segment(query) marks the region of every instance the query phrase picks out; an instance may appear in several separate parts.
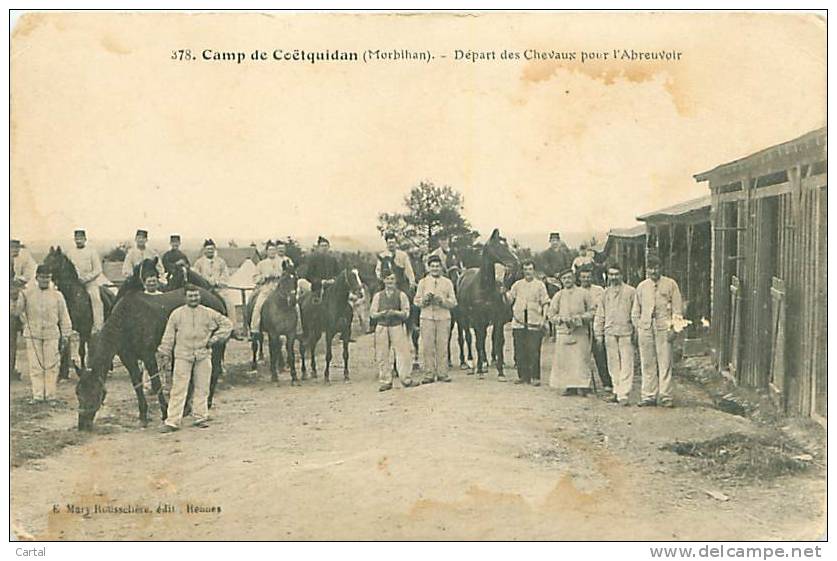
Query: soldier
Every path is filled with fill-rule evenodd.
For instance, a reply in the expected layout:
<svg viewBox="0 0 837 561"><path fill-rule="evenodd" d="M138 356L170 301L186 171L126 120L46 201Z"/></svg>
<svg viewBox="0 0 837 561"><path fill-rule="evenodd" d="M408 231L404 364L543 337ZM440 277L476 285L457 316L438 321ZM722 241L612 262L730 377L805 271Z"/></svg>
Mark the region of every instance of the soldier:
<svg viewBox="0 0 837 561"><path fill-rule="evenodd" d="M56 399L58 372L61 352L67 343L72 331L72 327L66 303L61 292L50 288L51 273L47 265L38 265L35 273L36 286L22 293L18 300L18 314L24 326L24 336L27 340L29 372L33 395L32 403L46 401L52 404L58 403Z"/></svg>
<svg viewBox="0 0 837 561"><path fill-rule="evenodd" d="M330 244L329 240L322 236L318 236L316 247L313 253L308 258L306 264L305 278L311 283L311 289L313 293L320 294L323 286L329 286L340 273L340 267L336 258L330 251Z"/></svg>
<svg viewBox="0 0 837 561"><path fill-rule="evenodd" d="M629 405L629 394L633 385L634 371L634 349L632 340L633 328L631 321L631 312L635 295L635 289L624 282L621 267L617 264L613 264L608 267L607 273L609 286L605 290L602 300L596 311L594 322L594 332L599 345L604 344L606 350L608 370L612 374L614 395L610 401L624 405Z"/></svg>
<svg viewBox="0 0 837 561"><path fill-rule="evenodd" d="M93 315L93 333L97 332L102 328L104 321L104 310L100 292L100 287L108 283L108 279L104 276L100 257L94 249L87 246L87 237L84 229L75 229L74 234L74 247L67 252L69 258L75 266L78 276L90 298Z"/></svg>
<svg viewBox="0 0 837 561"><path fill-rule="evenodd" d="M28 251L24 249L20 241L16 239L10 239L10 248L11 268L14 273L14 278L22 282L25 288L30 288L35 278L37 264Z"/></svg>
<svg viewBox="0 0 837 561"><path fill-rule="evenodd" d="M549 248L540 254L539 259L541 263L540 267L546 276L548 282L560 288L559 274L571 265L570 256L568 247L561 241L559 232L552 232L549 236Z"/></svg>
<svg viewBox="0 0 837 561"><path fill-rule="evenodd" d="M135 236L135 247L129 249L123 262L122 273L125 278L132 276L134 268L146 259L151 259L158 257L157 265L156 266L160 282L165 284L165 271L157 251L147 246L148 238L148 231L143 229L138 229Z"/></svg>
<svg viewBox="0 0 837 561"><path fill-rule="evenodd" d="M173 380L166 420L160 432L167 433L176 431L180 428L190 381L193 381L193 414L195 418L193 425L200 428L208 428L208 398L211 375L211 347L228 339L232 332L233 325L228 318L218 312L200 304L200 291L195 285L187 284L185 288L185 304L172 312L168 320L162 340L157 350L159 362L166 363L174 350Z"/></svg>
<svg viewBox="0 0 837 561"><path fill-rule="evenodd" d="M206 239L203 244L203 255L197 259L192 268L194 271L205 279L215 288L221 288L226 286L229 278L227 264L223 258L217 254L217 250L215 242L211 239Z"/></svg>
<svg viewBox="0 0 837 561"><path fill-rule="evenodd" d="M284 261L278 258L278 251L276 243L272 240L266 241L266 249L267 257L258 263L254 279L257 287L255 293L255 301L250 324L251 337L255 337L260 329L261 310L267 298L276 287L283 270L283 263L287 263L288 258Z"/></svg>
<svg viewBox="0 0 837 561"><path fill-rule="evenodd" d="M390 268L386 268L381 272L384 279L384 289L376 293L373 298L370 310L370 317L376 320L376 324L374 341L376 360L379 371L379 391L386 391L392 389L392 377L393 355L395 359L395 365L403 387L412 387L409 343L406 330L405 323L410 311L410 305L407 295L397 288L395 273Z"/></svg>
<svg viewBox="0 0 837 561"><path fill-rule="evenodd" d="M408 282L411 289L415 289L416 285L416 278L409 255L404 251L398 248L397 236L392 232L385 233L385 240L387 249L379 253L379 257L391 257L395 266L403 269L405 277ZM375 270L376 276L381 280L381 260L378 259Z"/></svg>
<svg viewBox="0 0 837 561"><path fill-rule="evenodd" d="M450 331L450 310L456 306L457 302L452 282L442 275L441 257L433 256L428 259L429 273L419 282L414 299L414 304L421 308L420 323L421 347L423 351L425 373L422 383L427 384L435 381L450 382L451 379L447 373L447 344Z"/></svg>
<svg viewBox="0 0 837 561"><path fill-rule="evenodd" d="M464 267L461 258L451 247L451 239L450 235L444 234L438 237L438 247L429 254L428 253L427 259L434 255L440 257L442 265L443 274L448 275L448 271L452 268L457 268L461 271Z"/></svg>
<svg viewBox="0 0 837 561"><path fill-rule="evenodd" d="M512 328L513 340L518 373L518 379L514 383L521 384L530 383L535 386L540 386L540 359L543 334L546 327L546 314L550 301L546 288L543 282L535 278L535 266L533 260L522 261L523 278L515 282L505 296L507 302L511 304L513 317Z"/></svg>
<svg viewBox="0 0 837 561"><path fill-rule="evenodd" d="M181 236L178 234L170 234L170 249L163 254L162 259L163 268L170 279L176 268L181 265L189 266L189 258L180 250L181 244Z"/></svg>
<svg viewBox="0 0 837 561"><path fill-rule="evenodd" d="M671 384L671 343L675 335L673 320L682 319L682 297L676 281L661 274L661 261L656 255L650 255L647 260L646 269L648 277L637 286L631 315L633 324L637 330L642 374L642 386L640 406L653 406L658 404L665 407L673 407Z"/></svg>
<svg viewBox="0 0 837 561"><path fill-rule="evenodd" d="M602 382L603 388L606 392L611 392L613 383L608 370L607 357L604 344L602 344L595 338L591 337L592 347L592 353L591 368L595 368ZM602 304L605 289L598 285L592 283L594 273L592 264L588 264L581 267L578 272L579 285L581 289L586 290L590 295L593 306L593 314L594 318L598 309ZM592 335L593 329L593 322L589 322L588 326Z"/></svg>

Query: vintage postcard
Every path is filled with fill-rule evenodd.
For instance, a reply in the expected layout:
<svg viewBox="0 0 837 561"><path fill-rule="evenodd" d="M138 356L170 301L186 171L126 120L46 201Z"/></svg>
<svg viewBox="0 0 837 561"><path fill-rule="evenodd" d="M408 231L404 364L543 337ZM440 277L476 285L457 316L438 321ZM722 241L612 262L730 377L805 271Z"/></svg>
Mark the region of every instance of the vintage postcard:
<svg viewBox="0 0 837 561"><path fill-rule="evenodd" d="M10 535L13 540L55 541L452 540L608 541L817 540L826 532L827 246L826 14L797 12L273 12L47 11L10 14Z"/></svg>

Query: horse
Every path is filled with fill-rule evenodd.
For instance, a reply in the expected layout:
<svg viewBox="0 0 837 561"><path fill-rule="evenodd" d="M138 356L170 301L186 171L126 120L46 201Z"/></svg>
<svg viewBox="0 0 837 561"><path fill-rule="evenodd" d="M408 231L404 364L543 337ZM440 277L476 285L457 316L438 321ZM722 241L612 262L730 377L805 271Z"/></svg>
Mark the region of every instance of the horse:
<svg viewBox="0 0 837 561"><path fill-rule="evenodd" d="M268 339L271 376L271 381L278 381L277 372L285 367L281 347L281 336L286 337L285 345L292 379L292 385L298 384L294 350L297 327L297 290L298 278L295 271L292 267L286 267L279 278L278 286L268 295L261 310L260 331L255 333L251 344L252 354L251 366L254 371L257 366L257 354L262 347L262 336L265 331L268 335ZM257 297L255 293L247 303L245 310L245 324L249 325Z"/></svg>
<svg viewBox="0 0 837 561"><path fill-rule="evenodd" d="M163 420L167 417L167 402L160 382L156 354L171 312L185 303L185 290L180 289L166 293L151 295L136 291L125 293L114 306L102 329L91 338L89 367L76 368L79 379L75 389L79 404L78 430L91 430L95 416L105 399L107 377L113 357L118 355L128 371L137 399L140 422L144 428L148 423L148 407L143 389L142 371L139 366L140 360L146 366L151 382L153 391L157 396ZM212 370L208 403L211 408L220 368L221 343L212 347ZM225 311L224 300L204 289L199 289L201 293L201 303L221 313Z"/></svg>
<svg viewBox="0 0 837 561"><path fill-rule="evenodd" d="M54 283L65 299L73 328L79 335L79 346L78 353L82 368L85 364L88 345L90 340L93 326L93 312L90 296L79 278L76 268L68 256L59 247L51 247L48 254L43 261L50 269ZM70 349L68 345L62 352L59 369L59 379L69 379L70 357ZM107 318L114 303L115 297L111 291L103 287L99 287L104 310L104 317Z"/></svg>
<svg viewBox="0 0 837 561"><path fill-rule="evenodd" d="M405 323L408 335L412 343L413 353L413 362L412 369L417 370L419 366L419 350L420 308L414 304L415 290L410 284L405 274L405 268L396 264L392 255L378 255L378 259L380 263L381 270L390 270L394 272L396 276L396 287L407 295L410 306L410 312ZM381 281L379 290L383 290L383 284ZM401 373L403 376L407 373Z"/></svg>
<svg viewBox="0 0 837 561"><path fill-rule="evenodd" d="M518 259L510 248L506 239L501 236L496 228L482 249L482 261L480 267L466 269L459 278L457 291L462 320L466 329L474 328L478 357L473 369L481 380L487 369L486 340L488 327L492 326L492 354L496 360L496 366L498 373L498 380L504 381L503 362L503 347L505 342L503 327L511 318L511 308L504 298L503 285L508 283L509 275L504 275L504 280L498 282L495 275L495 264L501 264L508 269L517 267Z"/></svg>
<svg viewBox="0 0 837 561"><path fill-rule="evenodd" d="M448 358L448 367L452 368L451 344L453 336L454 329L456 329L459 350L460 368L466 370L470 368L468 364L473 364L472 335L470 329L467 329L465 321L462 315L461 307L458 305L451 310L451 320L447 346ZM454 265L448 268L447 275L456 290L462 271L459 266ZM468 362L466 362L465 351L467 347L467 358Z"/></svg>
<svg viewBox="0 0 837 561"><path fill-rule="evenodd" d="M306 375L305 350L309 350L313 377L316 377L316 365L315 356L316 346L320 338L325 335L326 366L324 372L324 384L330 384L330 365L332 358L332 339L339 332L343 348L342 356L345 382L349 382L349 347L353 315L352 307L349 301L349 295L353 294L358 298L362 298L361 289L362 285L356 268L346 268L335 278L333 283L322 288L321 293L309 291L302 296L300 306L303 333L301 354L302 360L303 380Z"/></svg>

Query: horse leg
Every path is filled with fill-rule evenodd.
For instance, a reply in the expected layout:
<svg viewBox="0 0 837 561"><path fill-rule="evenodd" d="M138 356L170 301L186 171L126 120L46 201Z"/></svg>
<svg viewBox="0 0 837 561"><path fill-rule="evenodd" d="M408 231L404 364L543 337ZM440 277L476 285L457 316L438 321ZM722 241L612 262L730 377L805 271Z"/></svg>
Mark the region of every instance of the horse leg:
<svg viewBox="0 0 837 561"><path fill-rule="evenodd" d="M262 333L260 333L258 339L258 350L259 360L263 361L265 360L264 353L264 338Z"/></svg>
<svg viewBox="0 0 837 561"><path fill-rule="evenodd" d="M475 327L477 358L475 365L475 372L481 380L486 370L485 341L486 333L484 325L476 326Z"/></svg>
<svg viewBox="0 0 837 561"><path fill-rule="evenodd" d="M286 350L292 382L291 381L292 385L298 385L297 373L295 363L294 345L295 343L295 335L292 333L286 336Z"/></svg>
<svg viewBox="0 0 837 561"><path fill-rule="evenodd" d="M70 356L70 352L69 345L66 345L60 355L60 360L58 380L64 380L69 379Z"/></svg>
<svg viewBox="0 0 837 561"><path fill-rule="evenodd" d="M277 358L276 363L276 367L279 372L285 371L286 366L285 358L284 356L282 343L281 336L279 336L276 346Z"/></svg>
<svg viewBox="0 0 837 561"><path fill-rule="evenodd" d="M505 339L502 324L498 322L494 324L492 331L492 354L494 355L496 368L498 372L498 380L505 381L504 370L504 347Z"/></svg>
<svg viewBox="0 0 837 561"><path fill-rule="evenodd" d="M143 388L142 370L140 369L136 359L132 358L126 360L126 357L121 357L124 367L129 371L130 380L134 389L137 399L139 414L139 419L142 426L147 428L148 422L148 407Z"/></svg>
<svg viewBox="0 0 837 561"><path fill-rule="evenodd" d="M317 344L321 336L321 333L318 333L312 337L310 348L311 378L317 378L317 370L315 354Z"/></svg>
<svg viewBox="0 0 837 561"><path fill-rule="evenodd" d="M167 417L167 409L168 405L163 390L163 386L160 377L162 375L156 362L156 358L152 356L147 361L143 361L145 364L149 374L152 390L157 397L158 402L161 412L161 418L164 422Z"/></svg>
<svg viewBox="0 0 837 561"><path fill-rule="evenodd" d="M277 370L280 341L278 336L273 333L268 333L269 362L271 374L271 382L278 382L278 375Z"/></svg>
<svg viewBox="0 0 837 561"><path fill-rule="evenodd" d="M219 346L217 345L213 346L211 350L211 374L209 391L207 399L207 405L208 409L212 409L214 396L218 380L222 371L223 357L225 356L226 342Z"/></svg>
<svg viewBox="0 0 837 561"><path fill-rule="evenodd" d="M350 328L349 328L341 334L342 346L342 355L344 366L344 382L349 382L349 367L348 363L349 359L349 345L351 337Z"/></svg>
<svg viewBox="0 0 837 561"><path fill-rule="evenodd" d="M305 352L305 336L304 334L298 339L299 345L299 352L301 360L301 364L302 372L301 380L307 379L307 370Z"/></svg>
<svg viewBox="0 0 837 561"><path fill-rule="evenodd" d="M455 327L455 318L454 314L451 314L451 320L449 324L449 331L447 339L447 364L449 369L451 369L453 365L452 362L451 348L451 344L453 336L453 331Z"/></svg>
<svg viewBox="0 0 837 561"><path fill-rule="evenodd" d="M262 333L257 333L252 337L251 344L252 356L251 367L251 371L257 371L257 354L259 350L260 342L262 338Z"/></svg>
<svg viewBox="0 0 837 561"><path fill-rule="evenodd" d="M330 383L330 364L333 356L332 351L332 345L334 333L330 332L326 332L325 341L325 350L326 352L325 357L326 363L324 371L324 381L326 384Z"/></svg>

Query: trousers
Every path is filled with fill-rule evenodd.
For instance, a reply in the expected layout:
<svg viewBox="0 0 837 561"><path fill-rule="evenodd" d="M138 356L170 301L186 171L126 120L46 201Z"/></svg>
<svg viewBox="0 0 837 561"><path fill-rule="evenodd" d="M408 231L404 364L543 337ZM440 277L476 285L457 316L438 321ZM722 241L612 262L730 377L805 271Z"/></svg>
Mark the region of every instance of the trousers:
<svg viewBox="0 0 837 561"><path fill-rule="evenodd" d="M517 366L518 376L523 382L529 382L533 380L540 380L541 374L541 351L543 336L543 332L539 329L530 329L516 328L512 330L514 350L514 354Z"/></svg>
<svg viewBox="0 0 837 561"><path fill-rule="evenodd" d="M605 340L605 345L607 356L607 363L612 379L614 392L619 400L627 400L633 384L634 372L634 349L630 335L606 335Z"/></svg>
<svg viewBox="0 0 837 561"><path fill-rule="evenodd" d="M671 373L671 344L668 338L668 330L655 330L653 323L650 329L639 329L638 333L642 380L641 396L643 400L667 400L672 398L671 386L672 382Z"/></svg>
<svg viewBox="0 0 837 561"><path fill-rule="evenodd" d="M30 381L32 388L33 400L44 400L55 399L57 394L57 383L60 359L58 339L41 339L29 337L27 343Z"/></svg>
<svg viewBox="0 0 837 561"><path fill-rule="evenodd" d="M168 406L166 424L173 427L179 428L181 423L186 402L190 380L193 380L192 412L196 422L208 419L208 398L211 375L211 357L200 359L186 359L174 357L172 386Z"/></svg>
<svg viewBox="0 0 837 561"><path fill-rule="evenodd" d="M420 321L420 328L421 346L423 358L425 375L427 378L444 377L447 375L447 346L450 323L450 319L432 319L422 318Z"/></svg>
<svg viewBox="0 0 837 561"><path fill-rule="evenodd" d="M276 287L276 283L269 283L261 286L256 293L256 299L253 310L250 325L250 332L258 332L260 328L261 311L264 304L268 297Z"/></svg>
<svg viewBox="0 0 837 561"><path fill-rule="evenodd" d="M90 298L93 315L93 332L101 331L104 321L104 311L102 299L101 300L100 286L94 282L90 282L84 287Z"/></svg>
<svg viewBox="0 0 837 561"><path fill-rule="evenodd" d="M407 334L404 324L393 326L388 326L377 324L375 331L374 340L376 361L378 366L379 376L379 382L383 384L392 383L393 356L399 377L403 381L411 377L411 359Z"/></svg>

